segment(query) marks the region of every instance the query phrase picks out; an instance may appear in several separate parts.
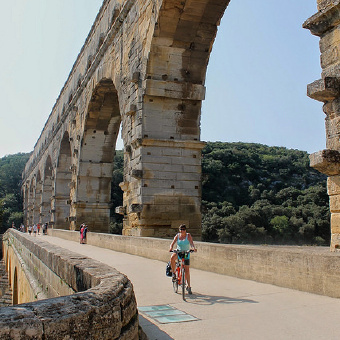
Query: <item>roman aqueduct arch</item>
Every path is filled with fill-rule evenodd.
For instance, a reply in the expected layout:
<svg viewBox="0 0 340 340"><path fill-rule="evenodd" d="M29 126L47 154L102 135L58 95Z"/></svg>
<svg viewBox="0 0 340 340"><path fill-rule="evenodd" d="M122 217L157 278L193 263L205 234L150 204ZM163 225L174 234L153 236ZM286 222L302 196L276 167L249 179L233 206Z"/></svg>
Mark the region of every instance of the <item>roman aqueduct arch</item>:
<svg viewBox="0 0 340 340"><path fill-rule="evenodd" d="M110 189L116 140L121 125L124 147L124 181L120 185L123 191L123 206L118 209L124 216L124 235L171 237L179 223L186 223L195 237L200 237L201 215L201 150L204 145L200 140L200 125L201 103L205 95L205 77L210 54L220 20L230 0L104 0L93 26L38 140L23 174L24 211L26 224L50 222L54 227L74 230L81 222L86 222L92 231L108 232L110 205ZM340 28L338 29L340 13L340 0L317 0L319 12L305 22L304 27L310 29L312 33L321 37L321 51L322 79L308 86L308 96L325 102L327 141L327 149L311 156L311 165L330 176L328 187L331 200L332 222L332 248L340 242L339 173L340 127L338 123L339 99L339 84L338 77Z"/></svg>

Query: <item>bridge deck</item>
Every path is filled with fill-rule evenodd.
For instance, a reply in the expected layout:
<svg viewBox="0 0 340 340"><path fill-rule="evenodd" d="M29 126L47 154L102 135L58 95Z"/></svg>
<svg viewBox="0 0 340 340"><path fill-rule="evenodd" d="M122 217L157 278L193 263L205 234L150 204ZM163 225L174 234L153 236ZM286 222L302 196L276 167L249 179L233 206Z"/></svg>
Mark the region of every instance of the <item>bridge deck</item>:
<svg viewBox="0 0 340 340"><path fill-rule="evenodd" d="M166 340L173 339L179 340L184 339L262 339L300 339L338 339L338 323L340 319L340 299L326 297L279 287L193 269L191 271L193 295L188 297L186 302L182 301L181 296L173 292L171 285L171 279L165 276L165 266L164 262L152 260L88 245L84 245L51 236L38 236L48 242L95 259L115 268L129 277L133 284L140 312L140 323L150 339ZM155 306L168 305L199 319L195 321L176 323L157 323L143 312L140 307Z"/></svg>

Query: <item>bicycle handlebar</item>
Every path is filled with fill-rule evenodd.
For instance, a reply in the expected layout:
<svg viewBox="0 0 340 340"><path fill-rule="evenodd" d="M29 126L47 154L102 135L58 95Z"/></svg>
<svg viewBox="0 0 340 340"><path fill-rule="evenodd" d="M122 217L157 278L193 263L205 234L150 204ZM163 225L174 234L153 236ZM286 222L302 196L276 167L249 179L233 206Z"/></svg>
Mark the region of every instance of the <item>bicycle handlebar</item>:
<svg viewBox="0 0 340 340"><path fill-rule="evenodd" d="M182 251L175 249L176 250L172 250L169 252L178 253L191 253L196 251L192 249L191 249L187 251Z"/></svg>

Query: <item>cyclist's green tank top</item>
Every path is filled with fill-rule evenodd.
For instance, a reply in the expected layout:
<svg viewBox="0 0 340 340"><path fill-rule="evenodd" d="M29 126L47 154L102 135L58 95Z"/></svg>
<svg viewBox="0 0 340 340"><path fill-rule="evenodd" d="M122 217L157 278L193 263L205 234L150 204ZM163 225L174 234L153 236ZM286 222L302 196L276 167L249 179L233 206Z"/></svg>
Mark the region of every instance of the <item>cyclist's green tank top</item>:
<svg viewBox="0 0 340 340"><path fill-rule="evenodd" d="M177 250L182 251L186 251L190 250L190 243L188 239L188 234L186 234L186 238L184 240L180 240L179 238L180 234L178 234L177 243Z"/></svg>

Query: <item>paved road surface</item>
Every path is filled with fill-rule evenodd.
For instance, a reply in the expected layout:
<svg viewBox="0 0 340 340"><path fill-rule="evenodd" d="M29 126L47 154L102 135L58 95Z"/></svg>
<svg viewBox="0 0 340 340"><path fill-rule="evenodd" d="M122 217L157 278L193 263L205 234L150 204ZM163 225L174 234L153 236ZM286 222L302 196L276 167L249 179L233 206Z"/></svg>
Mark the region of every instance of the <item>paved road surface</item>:
<svg viewBox="0 0 340 340"><path fill-rule="evenodd" d="M129 277L133 284L139 308L149 306L168 305L195 317L197 321L161 324L148 317L140 311L140 323L150 340L185 340L198 340L202 339L209 340L239 339L266 340L296 339L301 340L325 339L330 340L340 339L340 299L326 297L274 286L193 269L191 269L191 275L193 295L188 297L186 303L182 300L181 295L173 292L171 278L165 276L165 262L153 260L88 245L84 245L54 237L40 235L41 239L92 258L115 268Z"/></svg>

